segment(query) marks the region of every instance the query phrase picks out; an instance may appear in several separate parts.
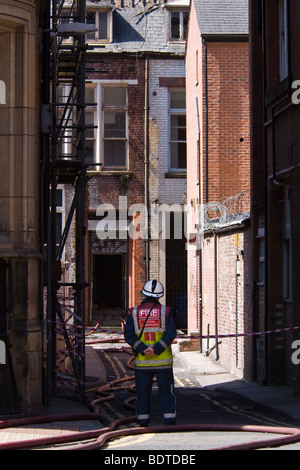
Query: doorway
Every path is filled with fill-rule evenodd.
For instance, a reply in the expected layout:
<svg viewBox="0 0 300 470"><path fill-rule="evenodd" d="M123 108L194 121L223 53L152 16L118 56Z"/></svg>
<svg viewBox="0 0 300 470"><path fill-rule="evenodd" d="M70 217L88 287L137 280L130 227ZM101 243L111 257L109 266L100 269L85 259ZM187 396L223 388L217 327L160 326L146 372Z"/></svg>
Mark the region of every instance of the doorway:
<svg viewBox="0 0 300 470"><path fill-rule="evenodd" d="M115 326L120 324L120 316L125 309L126 303L126 255L122 254L96 254L92 256L92 279L93 283L92 300L93 320L101 319L101 326L106 325Z"/></svg>
<svg viewBox="0 0 300 470"><path fill-rule="evenodd" d="M182 228L182 235L179 239L174 236L174 213L170 213L170 236L166 241L166 302L172 309L175 315L176 326L178 329L187 330L187 262L186 239L184 235L184 221L185 213L181 214L182 218L181 224ZM179 217L180 214L176 216Z"/></svg>
<svg viewBox="0 0 300 470"><path fill-rule="evenodd" d="M21 412L20 398L18 393L17 384L15 378L12 360L10 353L10 340L7 333L6 319L7 313L7 294L8 284L7 279L8 275L6 262L2 259L0 259L0 334L1 350L2 354L0 358L0 417L9 417L13 414L17 414ZM4 356L3 353L3 344L4 346Z"/></svg>

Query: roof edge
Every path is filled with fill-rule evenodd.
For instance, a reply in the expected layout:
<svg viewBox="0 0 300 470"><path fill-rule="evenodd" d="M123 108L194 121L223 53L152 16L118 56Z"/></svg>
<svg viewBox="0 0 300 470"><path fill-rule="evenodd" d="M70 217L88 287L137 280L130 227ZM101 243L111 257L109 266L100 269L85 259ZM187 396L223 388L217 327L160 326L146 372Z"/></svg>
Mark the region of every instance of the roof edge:
<svg viewBox="0 0 300 470"><path fill-rule="evenodd" d="M234 33L206 34L204 33L200 36L207 42L249 42L249 34L243 33Z"/></svg>

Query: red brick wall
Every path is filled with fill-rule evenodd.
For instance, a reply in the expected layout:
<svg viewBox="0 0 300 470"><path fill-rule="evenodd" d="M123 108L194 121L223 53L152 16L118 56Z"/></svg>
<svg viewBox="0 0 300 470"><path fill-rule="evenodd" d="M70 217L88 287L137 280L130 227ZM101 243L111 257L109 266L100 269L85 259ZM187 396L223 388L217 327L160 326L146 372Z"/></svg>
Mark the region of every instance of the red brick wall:
<svg viewBox="0 0 300 470"><path fill-rule="evenodd" d="M207 42L208 104L208 162L208 191L209 201L219 200L249 189L250 183L250 170L249 153L250 149L249 128L249 70L248 43L223 43ZM206 138L205 119L205 97L203 93L202 107L203 119L202 142L202 151L205 175ZM204 53L202 59L202 80L204 85L205 75ZM204 179L204 195L206 190Z"/></svg>
<svg viewBox="0 0 300 470"><path fill-rule="evenodd" d="M210 334L228 335L252 332L251 311L250 248L250 230L246 229L217 235L215 248L215 240L212 235L205 237L203 251L203 262L204 266L203 275L203 312L202 321L203 335ZM252 364L252 342L250 338L238 337L240 338L224 338L218 339L218 350L221 363L232 372L245 377L250 377ZM216 340L212 337L208 343L206 339L203 340L203 352L216 345ZM211 353L211 357L217 357L215 348ZM215 253L217 258L217 266L215 274ZM215 305L215 292L217 296L217 302ZM237 269L237 261L239 261L239 269Z"/></svg>
<svg viewBox="0 0 300 470"><path fill-rule="evenodd" d="M144 244L143 240L129 240L129 271L128 275L129 295L129 308L139 304L144 297L141 293L145 281L144 260Z"/></svg>

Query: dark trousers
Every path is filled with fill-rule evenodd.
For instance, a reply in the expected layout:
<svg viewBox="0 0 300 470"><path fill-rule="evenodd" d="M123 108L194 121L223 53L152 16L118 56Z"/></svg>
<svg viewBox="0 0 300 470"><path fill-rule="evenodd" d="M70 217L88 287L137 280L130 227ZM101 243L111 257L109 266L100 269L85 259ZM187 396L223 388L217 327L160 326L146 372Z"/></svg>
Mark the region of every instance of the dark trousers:
<svg viewBox="0 0 300 470"><path fill-rule="evenodd" d="M136 394L136 414L138 423L143 426L148 426L150 419L151 395L153 380L154 376L156 376L161 404L163 412L165 424L176 424L176 398L174 392L174 380L173 371L171 368L165 369L148 370L136 368L135 372Z"/></svg>

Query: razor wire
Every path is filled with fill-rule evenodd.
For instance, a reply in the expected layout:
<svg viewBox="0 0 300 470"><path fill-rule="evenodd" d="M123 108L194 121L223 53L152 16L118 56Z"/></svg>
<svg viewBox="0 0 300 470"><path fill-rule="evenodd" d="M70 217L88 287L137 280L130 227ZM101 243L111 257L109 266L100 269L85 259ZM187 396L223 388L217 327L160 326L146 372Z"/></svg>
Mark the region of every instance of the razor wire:
<svg viewBox="0 0 300 470"><path fill-rule="evenodd" d="M219 201L212 201L204 204L199 208L200 212L199 216L202 223L203 230L214 229L225 227L227 225L235 223L239 223L244 220L250 217L250 190L246 190L235 195L222 199Z"/></svg>

